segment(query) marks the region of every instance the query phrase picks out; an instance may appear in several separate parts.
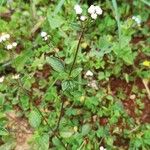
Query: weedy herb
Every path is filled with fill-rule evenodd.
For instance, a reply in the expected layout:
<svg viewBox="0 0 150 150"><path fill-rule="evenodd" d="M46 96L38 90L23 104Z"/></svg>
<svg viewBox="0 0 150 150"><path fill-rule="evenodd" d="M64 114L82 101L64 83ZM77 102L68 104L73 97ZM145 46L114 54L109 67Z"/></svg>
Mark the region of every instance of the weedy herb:
<svg viewBox="0 0 150 150"><path fill-rule="evenodd" d="M149 29L150 21L149 2L145 0L123 1L94 1L85 0L77 2L74 0L45 1L27 0L2 0L0 3L0 150L24 149L29 150L50 150L54 149L67 150L92 150L127 149L131 150L138 149L148 150L150 146L150 120L149 116L150 112L150 52L149 48L150 42L150 34Z"/></svg>

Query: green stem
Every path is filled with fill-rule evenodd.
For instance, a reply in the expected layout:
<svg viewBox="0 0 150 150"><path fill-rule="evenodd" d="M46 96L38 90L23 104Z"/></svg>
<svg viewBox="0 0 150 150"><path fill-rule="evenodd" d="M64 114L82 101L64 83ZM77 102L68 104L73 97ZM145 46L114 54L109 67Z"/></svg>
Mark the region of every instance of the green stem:
<svg viewBox="0 0 150 150"><path fill-rule="evenodd" d="M83 29L80 35L77 47L74 58L71 68L69 74L69 78L71 74L75 64L79 50L79 48L83 34L84 34L84 29Z"/></svg>

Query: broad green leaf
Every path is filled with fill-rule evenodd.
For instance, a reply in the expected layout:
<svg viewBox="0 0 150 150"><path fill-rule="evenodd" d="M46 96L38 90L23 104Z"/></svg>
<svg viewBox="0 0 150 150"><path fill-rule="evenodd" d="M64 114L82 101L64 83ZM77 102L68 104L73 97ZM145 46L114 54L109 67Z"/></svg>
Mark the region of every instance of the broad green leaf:
<svg viewBox="0 0 150 150"><path fill-rule="evenodd" d="M47 63L49 63L54 70L58 72L64 72L64 68L65 70L63 62L57 58L55 57L47 57L46 60L47 58Z"/></svg>
<svg viewBox="0 0 150 150"><path fill-rule="evenodd" d="M32 110L29 115L29 122L32 127L35 128L39 127L39 126L41 122L41 115L39 114L40 113L35 110Z"/></svg>

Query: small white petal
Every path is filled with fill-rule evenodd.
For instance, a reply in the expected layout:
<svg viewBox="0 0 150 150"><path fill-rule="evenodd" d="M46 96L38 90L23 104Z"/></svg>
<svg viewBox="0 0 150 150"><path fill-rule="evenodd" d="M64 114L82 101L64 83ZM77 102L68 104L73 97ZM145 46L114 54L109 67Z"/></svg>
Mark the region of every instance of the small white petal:
<svg viewBox="0 0 150 150"><path fill-rule="evenodd" d="M48 34L46 32L41 32L41 37L44 37Z"/></svg>
<svg viewBox="0 0 150 150"><path fill-rule="evenodd" d="M95 10L97 15L101 15L102 14L102 10L99 6L95 6Z"/></svg>
<svg viewBox="0 0 150 150"><path fill-rule="evenodd" d="M17 45L16 41L15 43L14 41L12 44L13 47L16 47Z"/></svg>
<svg viewBox="0 0 150 150"><path fill-rule="evenodd" d="M2 83L3 82L5 77L3 76L1 77L0 78L0 83Z"/></svg>
<svg viewBox="0 0 150 150"><path fill-rule="evenodd" d="M7 45L6 49L7 48L9 50L13 48L13 47L11 44Z"/></svg>
<svg viewBox="0 0 150 150"><path fill-rule="evenodd" d="M91 18L95 20L97 19L97 15L98 14L94 13L92 15L91 13Z"/></svg>
<svg viewBox="0 0 150 150"><path fill-rule="evenodd" d="M92 5L88 8L88 13L93 14L95 13L95 7L96 6Z"/></svg>
<svg viewBox="0 0 150 150"><path fill-rule="evenodd" d="M81 16L80 19L82 21L84 21L88 18L85 16Z"/></svg>

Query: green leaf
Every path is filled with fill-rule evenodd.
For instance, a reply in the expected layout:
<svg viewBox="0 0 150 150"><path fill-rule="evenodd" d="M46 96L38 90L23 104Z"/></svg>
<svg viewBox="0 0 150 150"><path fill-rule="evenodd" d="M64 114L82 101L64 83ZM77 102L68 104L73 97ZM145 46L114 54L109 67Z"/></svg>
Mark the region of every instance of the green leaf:
<svg viewBox="0 0 150 150"><path fill-rule="evenodd" d="M51 28L54 29L55 29L61 26L64 22L61 17L57 16L54 16L48 15L48 20Z"/></svg>
<svg viewBox="0 0 150 150"><path fill-rule="evenodd" d="M66 132L60 132L60 135L64 138L68 138L72 136L74 132L72 131L73 132L69 131L64 131Z"/></svg>
<svg viewBox="0 0 150 150"><path fill-rule="evenodd" d="M29 97L25 95L23 95L20 99L21 105L23 109L24 110L28 110L29 108Z"/></svg>
<svg viewBox="0 0 150 150"><path fill-rule="evenodd" d="M1 128L0 126L0 135L4 135L2 136L7 135L9 134L7 130L5 128Z"/></svg>
<svg viewBox="0 0 150 150"><path fill-rule="evenodd" d="M77 68L73 70L71 76L71 77L75 78L76 77L81 73L82 69L83 68Z"/></svg>
<svg viewBox="0 0 150 150"><path fill-rule="evenodd" d="M91 128L89 124L86 124L82 126L82 135L84 136L88 134Z"/></svg>
<svg viewBox="0 0 150 150"><path fill-rule="evenodd" d="M34 110L30 112L29 117L29 122L32 127L35 128L39 127L39 126L41 122L41 115L35 110Z"/></svg>
<svg viewBox="0 0 150 150"><path fill-rule="evenodd" d="M63 91L68 90L73 90L74 86L75 86L73 82L70 80L64 80L62 83L62 89Z"/></svg>
<svg viewBox="0 0 150 150"><path fill-rule="evenodd" d="M26 51L21 54L14 60L13 59L12 65L13 63L13 67L15 67L18 72L22 70L24 67L27 61L31 59L28 59L32 57L30 56L33 56L33 51L29 50L27 51Z"/></svg>
<svg viewBox="0 0 150 150"><path fill-rule="evenodd" d="M47 57L46 60L47 58L47 63L49 63L54 70L58 72L64 72L64 68L65 70L63 62L57 58L55 57Z"/></svg>

